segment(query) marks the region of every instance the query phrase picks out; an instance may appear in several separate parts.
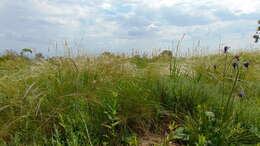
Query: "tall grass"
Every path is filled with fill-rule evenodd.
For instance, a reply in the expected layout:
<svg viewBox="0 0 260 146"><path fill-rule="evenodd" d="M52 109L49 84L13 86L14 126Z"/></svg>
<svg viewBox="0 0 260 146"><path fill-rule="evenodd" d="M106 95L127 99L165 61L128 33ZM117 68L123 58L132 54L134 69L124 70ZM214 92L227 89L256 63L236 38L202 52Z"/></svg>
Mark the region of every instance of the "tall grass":
<svg viewBox="0 0 260 146"><path fill-rule="evenodd" d="M26 145L138 145L143 136L153 133L161 136L165 145L172 143L183 145L225 145L256 144L260 142L260 100L259 63L260 55L258 51L250 53L241 53L238 68L232 68L232 62L236 61L231 53L201 57L185 58L169 58L161 56L150 58L143 56L126 57L107 53L97 57L64 57L36 60L27 58L23 56L10 53L2 56L0 62L0 143L4 145L15 145L19 144ZM248 68L244 67L243 63L248 61L252 64Z"/></svg>

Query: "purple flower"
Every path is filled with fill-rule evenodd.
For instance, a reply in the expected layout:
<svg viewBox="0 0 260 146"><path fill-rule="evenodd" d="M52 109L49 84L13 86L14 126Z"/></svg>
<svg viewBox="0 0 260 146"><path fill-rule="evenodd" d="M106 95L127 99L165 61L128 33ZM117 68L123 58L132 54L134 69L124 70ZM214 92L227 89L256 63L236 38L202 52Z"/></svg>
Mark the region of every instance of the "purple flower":
<svg viewBox="0 0 260 146"><path fill-rule="evenodd" d="M232 64L233 68L234 68L238 67L238 63L237 62L233 62Z"/></svg>
<svg viewBox="0 0 260 146"><path fill-rule="evenodd" d="M246 95L242 92L241 92L237 95L242 98L243 97Z"/></svg>
<svg viewBox="0 0 260 146"><path fill-rule="evenodd" d="M248 68L250 64L249 62L246 62L242 65L244 65L244 67Z"/></svg>
<svg viewBox="0 0 260 146"><path fill-rule="evenodd" d="M224 49L224 53L227 53L230 48L229 46L225 46Z"/></svg>
<svg viewBox="0 0 260 146"><path fill-rule="evenodd" d="M233 57L238 61L239 61L240 57L241 56L237 55Z"/></svg>

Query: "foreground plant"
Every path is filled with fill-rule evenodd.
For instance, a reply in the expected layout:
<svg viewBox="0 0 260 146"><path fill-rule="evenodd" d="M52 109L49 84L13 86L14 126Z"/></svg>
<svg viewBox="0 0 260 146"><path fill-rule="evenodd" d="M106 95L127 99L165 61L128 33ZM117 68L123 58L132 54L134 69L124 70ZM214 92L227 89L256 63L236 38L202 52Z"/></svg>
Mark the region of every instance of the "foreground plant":
<svg viewBox="0 0 260 146"><path fill-rule="evenodd" d="M70 58L62 57L58 58L34 60L18 55L3 56L0 61L0 145L123 145L135 145L142 144L140 139L150 134L156 134L163 138L165 145L224 145L258 144L259 140L259 132L260 124L259 87L257 67L257 53L233 56L229 48L224 50L224 56L212 56L200 57L193 59L185 58L188 63L184 64L182 58L174 58L176 62L172 64L172 68L168 68L170 59L157 59L139 56L132 58L108 54L95 58L82 57ZM155 64L164 64L167 72L162 74ZM182 65L188 65L187 71L182 69Z"/></svg>

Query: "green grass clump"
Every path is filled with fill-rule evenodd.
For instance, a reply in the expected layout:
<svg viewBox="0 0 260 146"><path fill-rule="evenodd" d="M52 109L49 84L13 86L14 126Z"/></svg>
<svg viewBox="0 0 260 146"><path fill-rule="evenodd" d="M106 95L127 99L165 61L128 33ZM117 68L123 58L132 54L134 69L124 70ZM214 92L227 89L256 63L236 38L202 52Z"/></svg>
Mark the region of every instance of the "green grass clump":
<svg viewBox="0 0 260 146"><path fill-rule="evenodd" d="M139 145L143 136L151 134L156 134L160 136L164 144L174 143L182 145L225 145L260 144L260 101L259 62L260 56L259 52L248 53L240 53L240 61L234 59L232 54L215 55L196 58L184 58L180 59L171 57L164 58L163 56L151 58L138 56L128 57L106 53L98 57L77 57L71 58L65 57L35 60L19 55L4 55L0 59L0 144L7 145L15 145L19 144L26 145ZM243 62L250 62L250 67L244 67ZM233 61L240 64L236 67L232 66Z"/></svg>

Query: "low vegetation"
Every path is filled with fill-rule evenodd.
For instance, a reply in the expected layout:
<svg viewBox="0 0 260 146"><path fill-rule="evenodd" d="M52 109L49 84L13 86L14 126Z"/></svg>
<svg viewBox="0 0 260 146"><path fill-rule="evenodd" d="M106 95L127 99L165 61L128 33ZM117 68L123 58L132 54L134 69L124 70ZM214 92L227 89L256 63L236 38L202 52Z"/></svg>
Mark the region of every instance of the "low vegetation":
<svg viewBox="0 0 260 146"><path fill-rule="evenodd" d="M26 57L26 53L32 53L25 49L20 56L13 52L8 52L0 57L0 145L66 145L70 146L79 145L114 145L142 145L152 137L158 137L157 145L194 145L199 146L260 145L260 52L243 52L236 54L230 53L231 48L225 47L222 54L199 57L193 57L179 58L173 57L170 51L166 51L161 55L150 58L140 55L130 57L117 55L107 52L97 57L64 57L44 59L43 55L38 55L37 59L30 59Z"/></svg>

